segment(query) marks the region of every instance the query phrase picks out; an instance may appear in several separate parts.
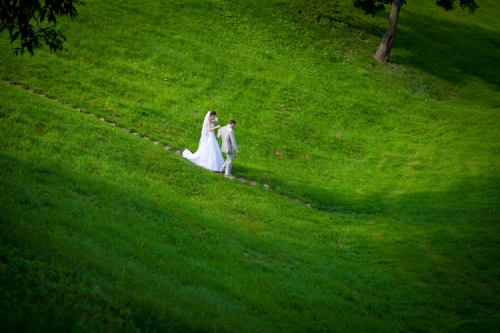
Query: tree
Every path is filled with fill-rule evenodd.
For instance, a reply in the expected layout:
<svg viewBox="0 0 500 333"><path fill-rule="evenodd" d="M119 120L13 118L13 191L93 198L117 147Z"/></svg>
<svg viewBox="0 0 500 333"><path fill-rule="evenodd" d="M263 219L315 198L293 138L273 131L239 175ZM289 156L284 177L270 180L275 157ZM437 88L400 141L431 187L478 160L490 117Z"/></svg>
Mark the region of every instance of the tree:
<svg viewBox="0 0 500 333"><path fill-rule="evenodd" d="M392 4L389 19L389 26L387 31L383 37L374 58L379 61L387 62L388 61L396 34L397 23L401 7L406 4L406 0L354 0L354 6L363 9L366 14L370 14L373 16L379 11L385 10L385 4ZM463 9L468 8L472 14L478 7L475 0L459 0L459 4ZM454 4L456 0L437 0L436 4L441 7L446 11L455 9Z"/></svg>
<svg viewBox="0 0 500 333"><path fill-rule="evenodd" d="M57 18L63 16L68 16L72 19L76 19L77 11L74 5L85 5L81 0L0 0L0 32L8 29L11 44L19 38L21 42L21 46L14 49L14 54L23 54L26 50L33 56L34 50L43 47L42 42L49 46L51 51L63 50L63 43L66 39L62 30L56 30Z"/></svg>

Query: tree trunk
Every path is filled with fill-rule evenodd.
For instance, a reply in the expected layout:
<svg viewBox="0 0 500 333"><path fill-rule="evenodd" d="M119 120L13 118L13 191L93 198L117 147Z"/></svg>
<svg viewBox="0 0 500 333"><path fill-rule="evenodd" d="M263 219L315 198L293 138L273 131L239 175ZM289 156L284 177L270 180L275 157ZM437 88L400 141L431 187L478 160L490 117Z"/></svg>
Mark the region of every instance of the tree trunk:
<svg viewBox="0 0 500 333"><path fill-rule="evenodd" d="M404 0L393 0L392 5L391 12L389 18L389 27L382 39L379 47L374 57L378 61L387 62L389 58L392 47L396 34L397 23L400 10Z"/></svg>

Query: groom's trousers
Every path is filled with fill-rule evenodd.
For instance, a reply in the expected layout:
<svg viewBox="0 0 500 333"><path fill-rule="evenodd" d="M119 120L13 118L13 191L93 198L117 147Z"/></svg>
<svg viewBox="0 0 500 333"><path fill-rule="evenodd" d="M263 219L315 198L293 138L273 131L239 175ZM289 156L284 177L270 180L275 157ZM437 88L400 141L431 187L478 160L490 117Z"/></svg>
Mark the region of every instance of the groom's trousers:
<svg viewBox="0 0 500 333"><path fill-rule="evenodd" d="M229 176L231 175L231 171L234 158L234 153L226 153L226 160L220 171L221 173L225 173L225 176Z"/></svg>

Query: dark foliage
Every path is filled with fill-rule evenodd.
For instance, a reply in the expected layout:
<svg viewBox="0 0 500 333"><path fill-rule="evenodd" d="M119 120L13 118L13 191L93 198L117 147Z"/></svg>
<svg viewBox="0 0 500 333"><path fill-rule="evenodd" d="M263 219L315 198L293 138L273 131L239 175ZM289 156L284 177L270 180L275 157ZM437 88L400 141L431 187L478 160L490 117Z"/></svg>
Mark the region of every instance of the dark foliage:
<svg viewBox="0 0 500 333"><path fill-rule="evenodd" d="M463 9L468 8L469 12L473 13L479 7L476 3L475 0L460 0L459 3L460 5ZM455 9L454 4L456 0L437 0L436 3L439 6L443 8L447 11Z"/></svg>
<svg viewBox="0 0 500 333"><path fill-rule="evenodd" d="M354 0L354 6L358 8L363 9L367 15L370 14L373 16L379 11L385 11L385 5L392 4L393 0ZM459 0L459 4L463 9L468 8L471 13L472 13L479 7L475 1L476 0ZM447 11L452 10L455 8L454 4L456 0L437 0L436 3L439 6L443 8ZM406 4L406 0L402 0L403 5Z"/></svg>
<svg viewBox="0 0 500 333"><path fill-rule="evenodd" d="M26 51L33 55L35 49L43 47L42 43L48 45L51 51L63 50L63 43L66 39L62 30L56 30L57 18L63 16L68 16L72 19L76 19L77 13L75 6L85 4L79 0L47 0L43 1L35 0L0 0L0 32L7 29L12 43L20 38L21 46L14 49L15 54L22 54ZM40 26L45 23L47 26Z"/></svg>
<svg viewBox="0 0 500 333"><path fill-rule="evenodd" d="M379 11L384 11L385 9L385 5L388 4L392 4L393 0L354 0L354 6L358 8L363 9L367 15L370 14L373 16ZM403 0L403 4L406 4L406 0ZM449 0L452 1L454 0Z"/></svg>

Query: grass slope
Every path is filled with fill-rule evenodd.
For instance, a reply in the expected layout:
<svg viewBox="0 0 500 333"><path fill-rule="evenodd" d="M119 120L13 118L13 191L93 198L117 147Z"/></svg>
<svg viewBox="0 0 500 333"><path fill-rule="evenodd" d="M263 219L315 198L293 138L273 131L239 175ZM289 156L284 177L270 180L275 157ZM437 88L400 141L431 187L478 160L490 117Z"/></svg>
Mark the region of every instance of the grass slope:
<svg viewBox="0 0 500 333"><path fill-rule="evenodd" d="M484 0L477 14L438 11L432 1L427 4L408 3L403 9L391 64L380 65L370 59L387 24L387 13L371 18L352 8L351 1L314 1L304 2L186 1L88 1L75 22L61 22L68 38L68 52L52 54L42 50L34 57L14 57L6 38L0 39L0 119L1 319L12 330L114 331L118 330L291 332L318 331L490 331L498 324L499 241L498 237L499 169L498 150L499 64L497 2ZM227 180L183 161L180 157L155 145L150 140L179 149L197 147L200 121L208 108L216 108L222 122L237 118L236 134L242 154L236 157L234 172L259 186ZM5 81L20 83L28 89L19 89ZM117 124L113 128L97 118Z"/></svg>

